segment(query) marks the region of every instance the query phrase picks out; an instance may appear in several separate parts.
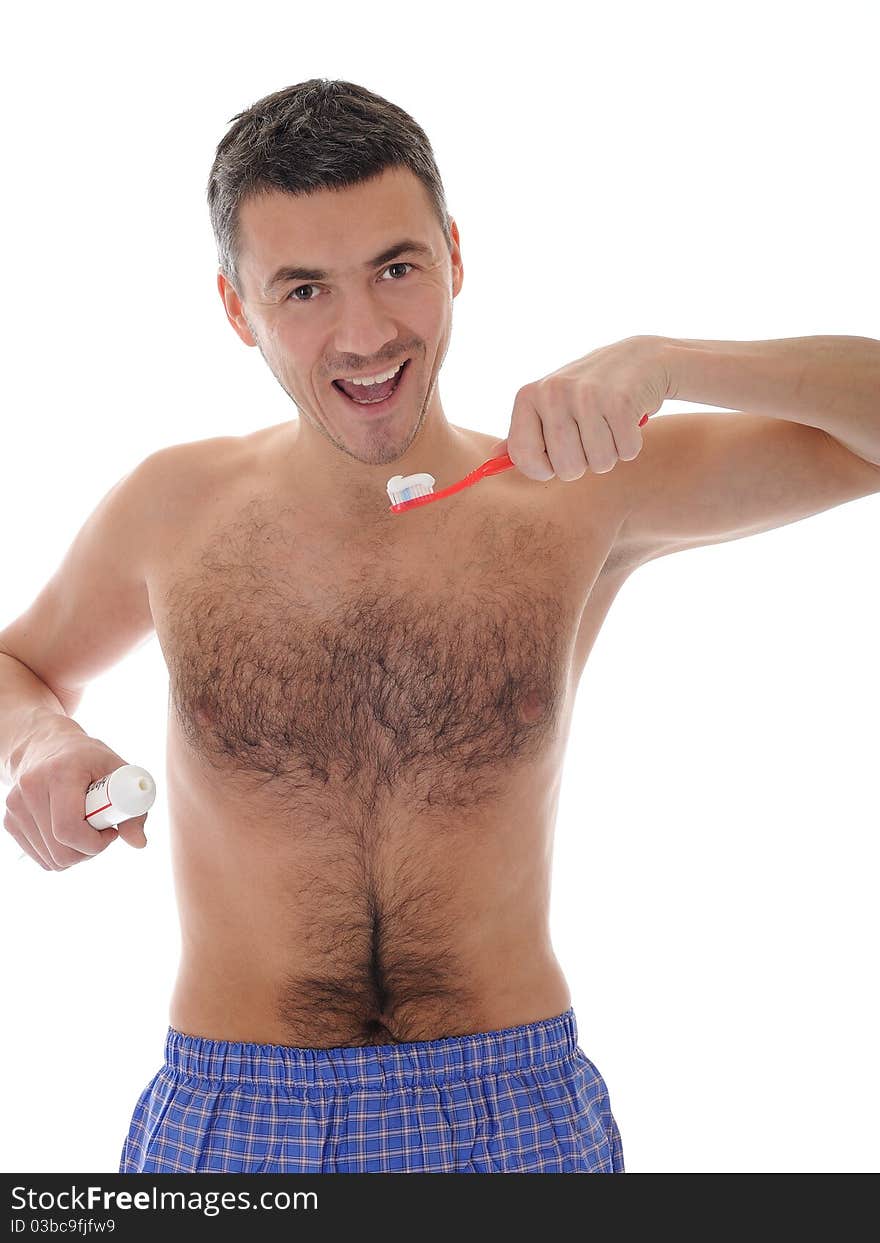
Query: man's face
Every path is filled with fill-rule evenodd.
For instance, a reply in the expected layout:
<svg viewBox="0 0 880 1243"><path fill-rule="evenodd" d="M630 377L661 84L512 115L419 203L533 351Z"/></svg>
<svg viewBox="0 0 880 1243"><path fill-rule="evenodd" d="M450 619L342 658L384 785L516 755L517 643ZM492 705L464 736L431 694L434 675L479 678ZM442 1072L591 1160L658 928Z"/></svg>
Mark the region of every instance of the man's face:
<svg viewBox="0 0 880 1243"><path fill-rule="evenodd" d="M257 345L275 377L300 410L306 442L319 449L315 434L360 463L393 463L405 453L426 420L443 419L435 384L451 335L452 301L461 288L463 272L456 224L452 224L453 250L450 254L422 183L407 169L388 169L372 182L298 198L278 191L247 201L241 209L242 251L239 268L244 298L241 302L221 274L217 281L232 325L246 344ZM405 359L409 360L387 410L373 411L350 400L332 382L340 377L377 375L388 371ZM427 248L425 252L403 248L391 258L386 253L406 240ZM284 274L272 283L281 268L296 268L299 272Z"/></svg>

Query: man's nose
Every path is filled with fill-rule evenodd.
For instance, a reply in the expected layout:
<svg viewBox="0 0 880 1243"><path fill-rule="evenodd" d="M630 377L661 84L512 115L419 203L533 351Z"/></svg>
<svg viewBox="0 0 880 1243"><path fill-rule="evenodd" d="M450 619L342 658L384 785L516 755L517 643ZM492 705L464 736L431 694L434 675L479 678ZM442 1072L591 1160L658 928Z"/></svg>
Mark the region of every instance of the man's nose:
<svg viewBox="0 0 880 1243"><path fill-rule="evenodd" d="M368 360L380 354L389 341L394 340L398 335L397 327L375 297L367 293L350 293L340 298L337 318L333 334L333 347L340 356L349 355Z"/></svg>

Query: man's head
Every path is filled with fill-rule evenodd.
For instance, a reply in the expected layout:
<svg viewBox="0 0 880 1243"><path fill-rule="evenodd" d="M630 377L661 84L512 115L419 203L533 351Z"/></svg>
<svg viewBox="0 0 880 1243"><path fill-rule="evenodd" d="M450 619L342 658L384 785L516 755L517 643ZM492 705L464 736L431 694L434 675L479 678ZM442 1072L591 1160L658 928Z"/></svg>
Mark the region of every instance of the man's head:
<svg viewBox="0 0 880 1243"><path fill-rule="evenodd" d="M407 451L425 424L420 448L433 441L441 452L447 429L435 383L450 340L453 300L461 287L463 273L457 227L447 212L443 189L427 136L405 111L354 83L314 79L272 94L233 118L236 123L219 144L208 184L208 199L219 259L218 287L231 323L242 340L259 348L270 369L301 412L300 452L344 478L353 468L409 462ZM332 382L340 377L381 374L407 358L400 393L383 414L349 400Z"/></svg>

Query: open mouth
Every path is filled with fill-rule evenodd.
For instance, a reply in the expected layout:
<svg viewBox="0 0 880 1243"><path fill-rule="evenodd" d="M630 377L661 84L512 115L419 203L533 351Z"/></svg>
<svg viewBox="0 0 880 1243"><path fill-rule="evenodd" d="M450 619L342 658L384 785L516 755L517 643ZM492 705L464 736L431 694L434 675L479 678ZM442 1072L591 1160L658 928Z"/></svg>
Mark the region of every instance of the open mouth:
<svg viewBox="0 0 880 1243"><path fill-rule="evenodd" d="M349 406L366 415L376 416L389 412L396 402L397 395L403 384L411 360L407 359L392 379L385 383L372 386L356 386L361 400L351 397L335 379L331 384ZM376 394L380 392L387 394L378 400Z"/></svg>

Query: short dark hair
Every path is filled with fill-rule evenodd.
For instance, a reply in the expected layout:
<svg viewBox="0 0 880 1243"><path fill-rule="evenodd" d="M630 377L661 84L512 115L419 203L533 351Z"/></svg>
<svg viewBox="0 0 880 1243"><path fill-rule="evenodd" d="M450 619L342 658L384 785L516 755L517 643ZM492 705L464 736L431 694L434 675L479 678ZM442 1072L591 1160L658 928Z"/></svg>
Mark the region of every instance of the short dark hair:
<svg viewBox="0 0 880 1243"><path fill-rule="evenodd" d="M443 186L428 137L412 117L401 108L360 85L346 81L314 78L270 94L230 119L235 123L218 144L208 181L207 198L220 269L241 299L243 295L238 268L241 252L240 209L243 201L271 191L282 191L298 197L329 188L343 188L369 180L391 167L408 167L424 184L449 249L453 249Z"/></svg>

